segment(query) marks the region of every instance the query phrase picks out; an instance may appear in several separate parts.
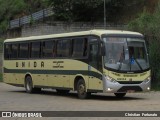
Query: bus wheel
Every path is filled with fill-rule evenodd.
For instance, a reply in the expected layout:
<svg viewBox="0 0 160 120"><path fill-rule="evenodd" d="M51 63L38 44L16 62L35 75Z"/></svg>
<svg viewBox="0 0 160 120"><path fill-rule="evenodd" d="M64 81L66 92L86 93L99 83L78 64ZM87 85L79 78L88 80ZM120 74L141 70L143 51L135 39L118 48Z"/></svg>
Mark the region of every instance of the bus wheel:
<svg viewBox="0 0 160 120"><path fill-rule="evenodd" d="M77 88L78 96L80 99L85 99L90 97L91 93L87 92L86 91L86 87L85 83L83 79L80 79L77 84Z"/></svg>
<svg viewBox="0 0 160 120"><path fill-rule="evenodd" d="M25 80L25 88L27 93L40 92L41 90L41 88L33 88L33 84L32 79L30 76L27 76Z"/></svg>
<svg viewBox="0 0 160 120"><path fill-rule="evenodd" d="M114 93L117 98L123 98L126 94L127 93Z"/></svg>
<svg viewBox="0 0 160 120"><path fill-rule="evenodd" d="M30 76L27 76L25 80L25 88L27 93L32 93L33 91L33 85L32 80Z"/></svg>
<svg viewBox="0 0 160 120"><path fill-rule="evenodd" d="M57 93L60 94L67 94L71 91L69 90L64 90L56 89Z"/></svg>

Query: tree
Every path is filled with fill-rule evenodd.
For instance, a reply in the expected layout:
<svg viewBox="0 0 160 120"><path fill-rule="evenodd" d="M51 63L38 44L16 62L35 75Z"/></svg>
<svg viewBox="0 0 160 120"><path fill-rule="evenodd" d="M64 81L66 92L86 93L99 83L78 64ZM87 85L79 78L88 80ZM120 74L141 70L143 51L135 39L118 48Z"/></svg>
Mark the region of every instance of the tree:
<svg viewBox="0 0 160 120"><path fill-rule="evenodd" d="M93 21L91 22L102 20L103 18L103 0L78 0L74 2L73 6L73 10L74 20L77 21Z"/></svg>
<svg viewBox="0 0 160 120"><path fill-rule="evenodd" d="M9 25L8 26L9 21L23 16L26 15L30 14L35 11L40 10L47 7L48 5L48 0L0 0L0 32L3 32L7 30Z"/></svg>
<svg viewBox="0 0 160 120"><path fill-rule="evenodd" d="M146 37L147 40L149 44L149 54L152 76L152 81L153 85L160 85L160 69L159 71L160 65L160 55L158 51L159 51L160 41L160 23L159 18L160 20L160 1L154 13L152 14L148 13L145 9L143 13L139 15L139 17L132 21L128 24L128 28L131 30L137 31L143 33Z"/></svg>
<svg viewBox="0 0 160 120"><path fill-rule="evenodd" d="M17 13L18 14L23 13L24 9L25 9L26 5L23 0L7 0L3 1L5 0L0 0L0 32L2 32L6 30L7 30L8 26L8 24L9 20L13 19Z"/></svg>
<svg viewBox="0 0 160 120"><path fill-rule="evenodd" d="M103 15L103 9L102 4L103 6L103 0L50 0L51 5L53 8L53 12L54 10L55 14L54 16L56 20L69 21L87 21L96 20L100 19L100 17L98 17Z"/></svg>

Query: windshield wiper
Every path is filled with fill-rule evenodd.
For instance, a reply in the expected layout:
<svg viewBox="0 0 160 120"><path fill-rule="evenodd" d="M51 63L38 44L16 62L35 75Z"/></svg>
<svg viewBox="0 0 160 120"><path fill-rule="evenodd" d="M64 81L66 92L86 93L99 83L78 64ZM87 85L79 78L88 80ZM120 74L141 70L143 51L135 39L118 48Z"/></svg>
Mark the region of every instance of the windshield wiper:
<svg viewBox="0 0 160 120"><path fill-rule="evenodd" d="M122 62L120 62L120 64L118 68L118 70L120 70L122 66Z"/></svg>
<svg viewBox="0 0 160 120"><path fill-rule="evenodd" d="M140 69L143 70L141 66L137 60L135 59L136 62Z"/></svg>

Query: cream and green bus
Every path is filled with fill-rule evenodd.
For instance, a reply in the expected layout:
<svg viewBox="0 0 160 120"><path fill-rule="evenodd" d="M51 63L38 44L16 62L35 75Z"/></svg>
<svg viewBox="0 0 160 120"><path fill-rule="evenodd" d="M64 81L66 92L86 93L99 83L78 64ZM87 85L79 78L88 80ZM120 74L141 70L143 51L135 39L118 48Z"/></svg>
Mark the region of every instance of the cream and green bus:
<svg viewBox="0 0 160 120"><path fill-rule="evenodd" d="M114 93L118 97L124 97L126 93L135 92L145 92L150 91L151 77L150 73L150 69L147 51L145 42L144 37L142 34L135 32L116 30L92 30L88 31L76 32L59 34L25 37L12 39L8 39L4 41L4 49L3 72L3 81L8 84L16 86L25 87L27 93L31 93L41 91L42 88L47 88L56 89L57 92L62 93L67 93L71 90L73 91L77 91L79 98L84 99L88 97L93 93L101 92L106 93Z"/></svg>

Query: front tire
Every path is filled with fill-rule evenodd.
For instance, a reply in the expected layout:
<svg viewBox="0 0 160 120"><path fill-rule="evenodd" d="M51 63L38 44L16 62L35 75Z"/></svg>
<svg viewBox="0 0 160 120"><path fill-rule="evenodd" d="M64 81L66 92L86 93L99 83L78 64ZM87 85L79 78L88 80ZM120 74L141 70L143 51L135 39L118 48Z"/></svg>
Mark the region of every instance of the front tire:
<svg viewBox="0 0 160 120"><path fill-rule="evenodd" d="M127 93L114 93L117 98L123 98L126 94Z"/></svg>
<svg viewBox="0 0 160 120"><path fill-rule="evenodd" d="M87 92L86 91L86 87L85 83L83 79L80 79L77 84L77 88L78 96L80 99L85 99L90 97L91 93Z"/></svg>

